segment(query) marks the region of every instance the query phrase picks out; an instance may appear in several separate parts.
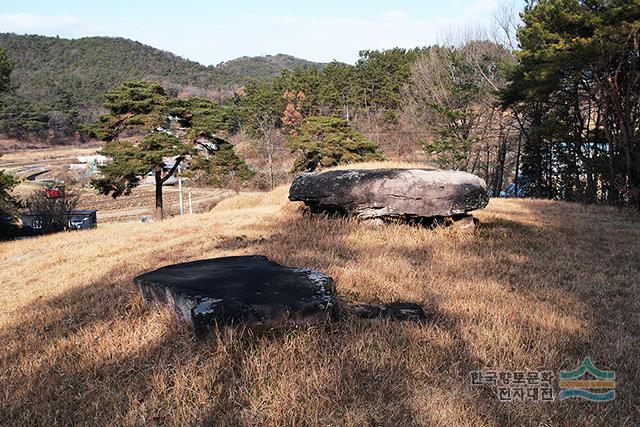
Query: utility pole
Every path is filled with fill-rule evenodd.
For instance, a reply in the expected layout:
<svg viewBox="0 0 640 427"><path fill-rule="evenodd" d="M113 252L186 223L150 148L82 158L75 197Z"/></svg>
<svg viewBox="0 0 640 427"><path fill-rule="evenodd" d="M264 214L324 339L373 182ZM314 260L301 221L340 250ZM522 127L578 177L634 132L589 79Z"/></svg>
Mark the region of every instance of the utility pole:
<svg viewBox="0 0 640 427"><path fill-rule="evenodd" d="M181 169L179 165L178 167L178 176L179 196L179 211L181 216L184 215L183 200L182 186Z"/></svg>
<svg viewBox="0 0 640 427"><path fill-rule="evenodd" d="M189 191L188 194L189 212L189 214L193 214L192 205L192 200L191 191Z"/></svg>

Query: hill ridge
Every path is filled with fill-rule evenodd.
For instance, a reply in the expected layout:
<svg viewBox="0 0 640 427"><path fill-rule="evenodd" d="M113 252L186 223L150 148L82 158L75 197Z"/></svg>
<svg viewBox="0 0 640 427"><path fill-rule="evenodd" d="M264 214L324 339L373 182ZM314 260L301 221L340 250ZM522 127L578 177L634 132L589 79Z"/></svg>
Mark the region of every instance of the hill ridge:
<svg viewBox="0 0 640 427"><path fill-rule="evenodd" d="M11 77L15 90L2 96L0 108L1 132L10 137L19 138L34 135L47 138L52 128L55 134L66 137L73 135L76 125L93 120L102 110L103 94L125 80L152 80L161 83L173 96L198 96L216 100L231 94L249 81L274 78L285 68L291 69L301 65L320 66L320 64L283 54L270 55L259 57L243 57L227 61L217 66L207 66L165 50L122 37L91 36L74 39L36 35L20 35L13 33L0 33L0 46L16 64Z"/></svg>

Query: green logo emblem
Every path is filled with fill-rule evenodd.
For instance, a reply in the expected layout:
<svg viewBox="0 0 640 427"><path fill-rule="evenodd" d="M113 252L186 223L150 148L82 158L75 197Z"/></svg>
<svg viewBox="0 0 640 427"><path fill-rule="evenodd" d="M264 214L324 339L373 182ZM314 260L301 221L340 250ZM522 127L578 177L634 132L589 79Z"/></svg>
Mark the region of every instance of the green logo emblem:
<svg viewBox="0 0 640 427"><path fill-rule="evenodd" d="M559 386L561 390L559 394L559 400L571 398L579 398L592 401L603 402L610 401L614 399L616 395L615 388L615 371L604 371L595 367L591 361L590 357L586 357L577 369L570 371L560 371L560 377ZM600 390L596 392L590 390Z"/></svg>

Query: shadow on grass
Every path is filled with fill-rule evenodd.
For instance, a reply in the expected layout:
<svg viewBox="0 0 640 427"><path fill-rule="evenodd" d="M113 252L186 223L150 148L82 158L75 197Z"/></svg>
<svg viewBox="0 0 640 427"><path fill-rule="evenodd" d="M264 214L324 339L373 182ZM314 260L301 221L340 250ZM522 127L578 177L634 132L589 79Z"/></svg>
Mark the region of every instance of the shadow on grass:
<svg viewBox="0 0 640 427"><path fill-rule="evenodd" d="M364 320L348 316L334 323L291 331L280 330L256 335L249 332L220 341L196 342L189 327L176 323L170 313L158 313L145 307L132 284L114 272L89 285L31 305L18 321L0 330L0 340L5 347L0 359L3 368L0 425L142 424L241 425L307 423L315 417L322 424L339 424L347 417L356 424L385 425L419 425L424 417L411 401L415 372L406 352L423 326L409 322L400 325L386 320ZM190 388L179 389L176 377L186 375L207 397L198 405L183 394ZM281 407L277 396L292 375L294 387L318 394L292 393L291 408ZM458 336L456 321L441 313L430 312L431 323ZM273 363L272 369L255 374L250 368L257 360L262 364ZM325 376L309 384L307 377L320 372ZM275 408L260 408L265 400L274 400ZM289 351L300 355L299 362L291 361ZM478 362L463 358L465 364L471 366ZM464 343L460 340L456 344L464 354ZM215 365L215 373L208 370L208 365ZM272 384L273 390L265 389L265 384Z"/></svg>
<svg viewBox="0 0 640 427"><path fill-rule="evenodd" d="M554 209L537 209L533 203L531 213L549 224L546 228L506 219L490 219L474 237L460 240L461 269L474 270L488 253L504 252L506 262L475 271L477 280L494 281L528 304L545 304L552 313L571 313L570 302L581 302L587 310L580 319L588 333L566 333L555 354L546 358L556 366L526 366L530 369L570 369L589 353L609 369L618 369L620 397L606 406L572 402L533 408L499 403L491 391L470 388L469 373L492 363L478 353L468 325L483 321L468 313L456 312L444 306L442 298L416 279L415 302L425 306L429 320L422 324L359 319L349 315L335 323L296 330L254 335L249 332L224 340L197 344L188 327L176 323L170 315L157 313L143 306L129 276L115 270L93 283L27 306L19 318L1 329L0 425L96 424L269 425L280 424L433 425L441 423L443 415L419 406L428 393L445 396L442 411L449 411L447 398L476 415L475 421L495 425L580 423L593 425L607 420L624 425L637 405L639 372L630 345L638 342L637 318L630 317L626 326L615 323L634 314L637 288L623 287L627 276L614 277L611 269L612 294L605 293L585 275L575 280L575 270L590 261L589 269L607 269L608 256L598 250L609 236L584 237L578 224L566 223ZM220 241L218 250L276 255L286 264L312 268L350 271L367 261L358 244L376 244L358 241L359 224L349 220L300 217L275 224L270 234L255 238L239 237ZM436 261L432 246L416 244L410 247L385 244L383 251L416 268ZM525 316L516 318L524 351L539 352L536 342L561 332L548 330ZM343 290L340 296L348 302L389 303L396 301L395 294L367 291L367 277L353 279L361 288ZM555 269L544 268L570 253L573 246L584 251ZM569 239L568 248L550 250L554 239ZM395 281L395 271L383 270L381 280ZM410 232L410 228L391 228L394 233ZM637 273L637 267L627 266L626 275ZM412 291L403 287L397 294Z"/></svg>
<svg viewBox="0 0 640 427"><path fill-rule="evenodd" d="M109 275L86 287L73 289L48 300L41 300L24 308L19 323L7 326L0 331L0 340L5 347L0 358L1 365L9 369L1 380L4 393L0 420L2 425L40 425L93 423L117 406L128 407L127 394L119 394L111 392L109 385L125 381L129 383L131 391L144 390L148 385L148 370L144 368L145 363L152 363L160 357L163 345L171 339L175 332L171 331L158 343L141 348L128 354L106 354L102 357L92 357L91 350L99 354L102 343L98 333L106 334L105 329L122 319L134 323L142 321L144 314L132 291L121 285L110 285ZM134 360L142 362L136 373Z"/></svg>
<svg viewBox="0 0 640 427"><path fill-rule="evenodd" d="M579 324L579 329L572 332L551 329L547 319L524 316L519 322L524 348L533 354L541 352L535 345L544 340L553 340L555 346L548 348L544 358L548 364L531 368L552 370L557 376L560 370L571 370L576 368L586 356L590 356L600 368L617 371L617 399L605 404L572 399L547 405L547 411L540 411L539 419L556 424L602 425L606 424L631 425L640 402L640 367L631 349L640 346L639 319L630 315L639 311L640 282L634 279L640 275L640 263L630 261L640 259L640 246L633 243L640 237L640 233L629 234L624 213L605 208L537 200L528 200L525 209L512 217L527 221L497 218L484 222L476 238L465 245L465 251L477 259L486 255L505 252L505 262L498 262L480 272L477 278L491 280L502 284L523 303L522 310L526 313L538 307L546 307L541 312L570 319ZM598 223L605 223L606 227L594 226L594 217ZM559 389L556 382L556 397Z"/></svg>

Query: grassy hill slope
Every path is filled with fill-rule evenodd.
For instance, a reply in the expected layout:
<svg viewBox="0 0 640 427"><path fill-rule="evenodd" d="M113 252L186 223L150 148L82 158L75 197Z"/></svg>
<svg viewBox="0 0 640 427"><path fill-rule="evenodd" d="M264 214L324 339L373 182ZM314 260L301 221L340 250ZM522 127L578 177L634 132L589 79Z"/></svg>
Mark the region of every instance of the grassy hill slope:
<svg viewBox="0 0 640 427"><path fill-rule="evenodd" d="M0 243L0 334L3 350L0 354L0 424L24 425L79 422L131 424L275 425L280 424L375 425L586 425L631 423L640 397L640 362L636 356L640 343L640 263L640 224L613 209L547 201L493 199L486 210L476 213L484 226L474 235L397 225L370 228L353 221L304 216L286 199L287 189L283 186L270 193L238 196L222 202L210 213L171 219L161 223L106 224L93 231L46 236L38 239ZM347 302L413 301L423 304L431 315L426 325L346 318L334 324L259 335L241 334L197 344L187 326L176 324L171 314L146 308L132 282L134 275L172 263L211 257L261 253L280 263L323 270L335 278L339 297ZM573 369L589 354L599 368L616 369L618 397L607 405L568 401L558 404L502 404L493 394L470 386L469 372L487 367L497 370Z"/></svg>

